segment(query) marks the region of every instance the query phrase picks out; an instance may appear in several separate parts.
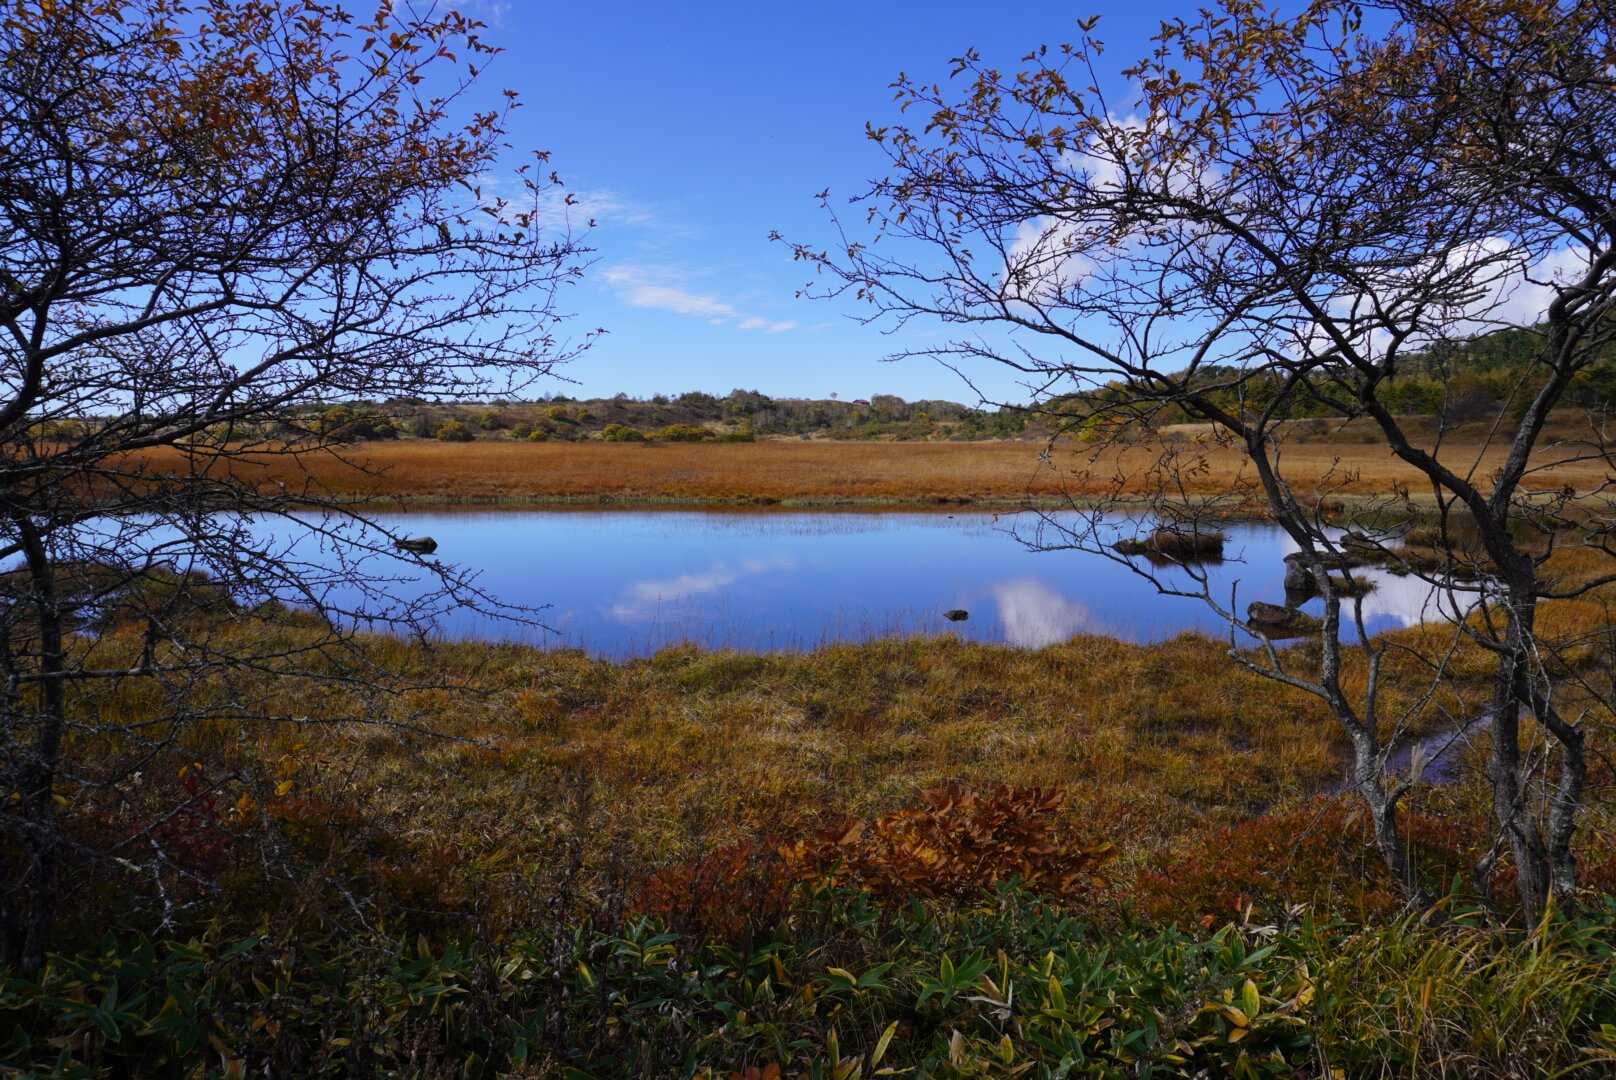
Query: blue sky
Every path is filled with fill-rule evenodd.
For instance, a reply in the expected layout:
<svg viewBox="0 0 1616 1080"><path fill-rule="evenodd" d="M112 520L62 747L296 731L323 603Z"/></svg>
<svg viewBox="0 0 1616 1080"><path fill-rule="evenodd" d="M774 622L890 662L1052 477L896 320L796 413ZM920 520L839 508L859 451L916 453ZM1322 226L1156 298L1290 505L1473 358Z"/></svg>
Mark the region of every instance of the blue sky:
<svg viewBox="0 0 1616 1080"><path fill-rule="evenodd" d="M793 298L811 276L769 232L823 245L831 229L814 196L826 187L842 203L883 171L884 158L863 136L865 122L890 123L899 116L888 85L902 72L936 82L948 76L949 60L971 46L1006 70L1037 45L1073 39L1078 17L1097 13L1113 70L1139 57L1158 20L1181 8L1098 0L1083 9L1061 4L897 3L570 3L470 0L461 5L488 23L487 37L507 50L485 71L484 86L517 90L526 106L514 114L510 140L519 149L545 149L578 201L577 212L598 222L589 242L598 252L587 278L564 297L576 330L604 326L610 333L565 371L579 386L553 388L574 396L755 389L778 396L865 398L875 393L975 401L959 377L929 360L881 361L896 345L891 337L847 318L854 307ZM990 397L1025 401L1008 372L974 371Z"/></svg>

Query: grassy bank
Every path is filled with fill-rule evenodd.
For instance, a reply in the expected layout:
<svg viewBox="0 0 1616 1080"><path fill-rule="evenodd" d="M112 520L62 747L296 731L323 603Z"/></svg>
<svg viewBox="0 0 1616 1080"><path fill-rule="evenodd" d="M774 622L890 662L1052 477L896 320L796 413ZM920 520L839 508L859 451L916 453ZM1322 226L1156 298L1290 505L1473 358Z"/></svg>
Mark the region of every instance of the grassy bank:
<svg viewBox="0 0 1616 1080"><path fill-rule="evenodd" d="M1187 431L1170 441L1096 452L1081 443L1062 443L1045 459L1041 442L845 442L778 440L731 444L535 443L504 441L449 443L421 440L356 444L330 452L235 462L233 472L248 483L301 490L308 478L319 493L379 505L601 503L852 505L1051 504L1073 498L1143 498L1156 493L1162 478L1156 465L1165 449L1180 454L1184 495L1258 504L1245 495L1254 480L1242 454L1230 447L1198 441ZM1299 441L1284 452L1287 474L1300 492L1315 488L1347 501L1406 493L1417 503L1427 498L1414 471L1396 461L1381 444ZM1600 462L1584 462L1549 469L1534 478L1534 488L1592 490L1605 479ZM1502 449L1460 440L1448 444L1441 457L1462 472L1485 475L1500 462ZM177 455L153 460L159 471L185 468Z"/></svg>
<svg viewBox="0 0 1616 1080"><path fill-rule="evenodd" d="M212 934L159 949L144 940L57 962L38 979L0 979L0 1018L14 1033L0 1053L0 1072L37 1063L52 1075L211 1075L590 1078L687 1076L704 1080L848 1079L877 1076L1165 1078L1432 1077L1599 1077L1616 1064L1616 909L1605 906L1514 941L1458 916L1438 929L1408 921L1372 926L1308 918L1283 924L1247 922L1188 932L1131 925L1102 932L1039 899L1007 889L968 909L882 908L861 894L823 891L803 898L765 940L748 944L707 941L638 919L611 933L588 928L445 950L405 939L332 937L303 943L262 933L235 939Z"/></svg>
<svg viewBox="0 0 1616 1080"><path fill-rule="evenodd" d="M1588 914L1530 939L1468 915L1435 929L1402 922L1354 798L1337 794L1345 747L1312 699L1231 665L1225 643L1189 634L1151 646L1087 636L1035 651L944 638L869 642L771 656L677 648L620 663L514 645L413 643L377 636L314 664L314 676L258 675L186 686L187 706L218 709L167 746L148 738L164 701L109 680L77 693L75 750L92 776L119 751L143 754L141 768L111 788L61 789L83 841L105 843L156 817L169 862L158 875L126 873L114 862L78 869L64 885L62 953L43 978L0 981L0 1024L22 1034L0 1047L0 1067L90 1076L111 1071L290 1075L765 1076L871 1076L879 1066L938 1076L1139 1075L1323 1076L1391 1062L1387 1075L1597 1075L1611 1063L1615 934L1601 897L1616 887L1616 802L1604 758L1593 769L1581 851ZM1405 805L1408 841L1424 874L1455 915L1474 902L1465 874L1492 839L1479 778L1483 738L1460 755L1454 786L1417 788ZM221 648L243 633L294 654L316 632L293 615L236 613L196 627L201 642ZM1487 667L1457 656L1455 684L1416 712L1416 729L1431 730L1480 706ZM1388 652L1383 708L1416 702L1418 658ZM1548 605L1546 632L1570 633L1606 619L1598 603ZM108 670L133 663L141 629L125 627L93 643ZM897 813L934 831L922 849L877 843ZM374 663L414 684L385 693L363 677ZM1593 651L1564 657L1590 677L1601 662ZM965 794L1017 810L991 820ZM1605 742L1611 718L1595 715L1589 738ZM260 707L284 720L237 720Z"/></svg>
<svg viewBox="0 0 1616 1080"><path fill-rule="evenodd" d="M752 655L679 648L620 663L508 644L414 645L386 637L368 641L362 661L404 672L419 688L380 696L361 679L297 680L268 673L232 686L226 709L256 701L289 717L276 723L215 721L191 729L116 790L85 794L85 827L111 831L195 800L174 769L201 767L219 811L207 830L290 830L361 878L383 911L411 911L418 930L476 927L494 935L517 931L537 898L565 894L584 911L620 903L635 882L741 842L798 838L914 805L924 790L950 786L986 792L1001 784L1064 790L1059 819L1118 850L1097 903L1107 911L1145 910L1169 922L1233 916L1246 903L1323 905L1340 914L1367 918L1396 905L1367 848L1354 799L1326 794L1339 787L1346 747L1314 700L1230 664L1223 643L1188 634L1153 646L1087 636L1037 651L979 645L947 638L830 646L810 653ZM1419 787L1408 803L1413 837L1439 890L1491 840L1479 787L1467 782L1448 788ZM111 759L162 703L106 684L82 693L84 755ZM1600 761L1591 778L1584 870L1595 884L1616 872L1608 768ZM1474 716L1487 690L1485 665L1458 658L1451 690L1421 702L1415 725L1441 731L1450 716ZM1387 657L1381 707L1390 713L1419 693L1419 659L1394 649ZM204 868L230 904L258 905L262 869L235 862L229 846L212 852L246 876ZM92 874L69 905L102 912L109 883ZM112 666L120 648L138 656L139 634L132 628L98 644ZM1484 744L1460 757L1458 777L1478 776ZM193 707L224 689L196 685L185 690ZM284 634L290 650L296 630L257 627L252 633ZM1610 718L1593 715L1597 740Z"/></svg>

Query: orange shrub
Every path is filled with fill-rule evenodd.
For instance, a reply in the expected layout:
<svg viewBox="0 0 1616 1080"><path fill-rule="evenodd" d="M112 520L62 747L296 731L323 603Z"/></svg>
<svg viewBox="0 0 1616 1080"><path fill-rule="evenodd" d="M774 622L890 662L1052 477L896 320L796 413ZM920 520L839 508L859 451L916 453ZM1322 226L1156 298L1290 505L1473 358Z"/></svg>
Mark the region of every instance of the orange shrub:
<svg viewBox="0 0 1616 1080"><path fill-rule="evenodd" d="M1208 833L1199 852L1140 873L1133 890L1142 911L1155 919L1174 922L1222 921L1253 906L1261 913L1300 903L1353 917L1384 915L1399 909L1403 900L1373 846L1368 814L1355 801L1320 797L1311 805L1286 813L1267 815L1220 828ZM1400 823L1417 865L1433 885L1442 889L1455 873L1467 874L1486 842L1486 823L1450 815L1404 814ZM1492 886L1497 895L1508 896L1507 872L1501 871Z"/></svg>
<svg viewBox="0 0 1616 1080"><path fill-rule="evenodd" d="M737 942L750 940L778 925L789 909L794 885L771 844L748 839L720 848L696 859L657 872L639 888L634 905L641 913L662 917L673 930L709 941Z"/></svg>
<svg viewBox="0 0 1616 1080"><path fill-rule="evenodd" d="M863 887L885 900L905 900L911 897L966 899L977 897L1006 881L1018 878L1027 889L1056 898L1102 882L1097 872L1115 857L1109 842L1084 843L1060 830L1057 812L1065 797L1059 789L1001 786L987 797L953 787L922 792L923 805L882 817L870 825L854 820L782 848L781 854L794 877Z"/></svg>

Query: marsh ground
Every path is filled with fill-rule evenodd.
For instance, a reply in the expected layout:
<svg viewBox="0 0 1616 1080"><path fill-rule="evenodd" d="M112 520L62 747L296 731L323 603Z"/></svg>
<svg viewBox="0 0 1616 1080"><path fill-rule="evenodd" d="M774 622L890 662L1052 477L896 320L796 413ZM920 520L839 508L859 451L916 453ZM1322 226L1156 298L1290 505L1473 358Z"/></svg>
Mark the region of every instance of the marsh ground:
<svg viewBox="0 0 1616 1080"><path fill-rule="evenodd" d="M929 442L842 442L786 439L727 444L478 441L466 443L409 440L357 444L309 454L236 462L235 473L247 482L303 486L306 474L320 493L393 505L460 503L779 503L801 505L989 504L1058 503L1067 497L1145 499L1164 484L1163 454L1173 454L1183 495L1240 500L1255 480L1240 450L1208 439L1193 429L1168 431L1168 439L1100 449L1077 442ZM1427 500L1416 471L1396 460L1382 444L1333 440L1294 442L1284 451L1283 465L1295 488L1350 500L1406 493L1417 505ZM1538 459L1544 469L1529 478L1533 490L1595 490L1606 480L1603 460L1567 461L1574 451L1550 445ZM1484 476L1498 466L1506 447L1471 436L1446 443L1441 460L1465 474ZM176 455L157 459L161 469L184 468Z"/></svg>

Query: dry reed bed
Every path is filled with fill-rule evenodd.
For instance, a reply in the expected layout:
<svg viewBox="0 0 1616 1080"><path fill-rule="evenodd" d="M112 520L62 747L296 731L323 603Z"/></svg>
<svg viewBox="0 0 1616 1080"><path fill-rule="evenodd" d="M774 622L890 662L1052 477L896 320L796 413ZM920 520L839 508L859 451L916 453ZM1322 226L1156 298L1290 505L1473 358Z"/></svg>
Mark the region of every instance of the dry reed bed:
<svg viewBox="0 0 1616 1080"><path fill-rule="evenodd" d="M1114 495L1137 498L1153 493L1163 479L1157 465L1164 450L1175 452L1184 472L1184 492L1197 497L1219 497L1251 486L1252 475L1238 449L1189 441L1096 450L1078 443L1062 443L1044 460L1044 444L1027 442L896 443L780 440L733 444L526 443L506 441L372 443L294 457L272 456L234 463L235 475L251 484L303 486L305 469L321 493L385 503L572 502L750 502L810 504L1001 503ZM1348 498L1386 495L1402 488L1416 500L1424 499L1417 472L1392 458L1382 445L1295 443L1284 451L1285 468L1299 491L1317 487ZM1604 466L1598 461L1565 465L1533 478L1532 488L1591 490L1604 481ZM1488 475L1502 460L1502 449L1452 443L1443 461L1479 477ZM159 471L185 468L177 453L154 458Z"/></svg>

